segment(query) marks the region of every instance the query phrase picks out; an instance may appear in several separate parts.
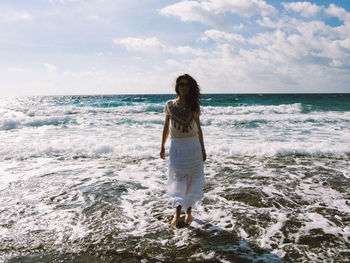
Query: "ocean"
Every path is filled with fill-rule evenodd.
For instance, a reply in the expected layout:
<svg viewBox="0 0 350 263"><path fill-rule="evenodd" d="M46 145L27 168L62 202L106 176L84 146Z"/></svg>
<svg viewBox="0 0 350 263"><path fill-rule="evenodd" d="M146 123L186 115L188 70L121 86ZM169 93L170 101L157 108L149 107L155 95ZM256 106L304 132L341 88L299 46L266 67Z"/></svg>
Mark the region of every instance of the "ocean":
<svg viewBox="0 0 350 263"><path fill-rule="evenodd" d="M203 201L193 211L194 220L191 225L175 229L169 225L175 210L171 206L166 192L169 140L166 145L166 160L159 159L165 102L176 95L117 95L12 97L0 99L0 262L238 262L348 262L350 253L350 94L203 94L201 101L201 122L207 154L207 159L204 166L206 182Z"/></svg>

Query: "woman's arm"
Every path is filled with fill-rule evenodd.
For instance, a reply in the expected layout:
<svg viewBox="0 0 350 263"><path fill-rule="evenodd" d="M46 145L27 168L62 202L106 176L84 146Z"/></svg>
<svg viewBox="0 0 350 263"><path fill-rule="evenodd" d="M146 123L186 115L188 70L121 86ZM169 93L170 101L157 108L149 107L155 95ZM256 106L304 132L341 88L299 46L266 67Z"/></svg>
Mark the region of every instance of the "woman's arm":
<svg viewBox="0 0 350 263"><path fill-rule="evenodd" d="M160 157L163 159L165 159L165 148L164 146L169 134L169 115L166 114L162 135L162 140L160 153Z"/></svg>
<svg viewBox="0 0 350 263"><path fill-rule="evenodd" d="M198 129L198 135L202 150L203 160L204 162L206 159L206 151L204 145L203 135L201 127L200 122L199 116L195 118L195 121L197 125Z"/></svg>

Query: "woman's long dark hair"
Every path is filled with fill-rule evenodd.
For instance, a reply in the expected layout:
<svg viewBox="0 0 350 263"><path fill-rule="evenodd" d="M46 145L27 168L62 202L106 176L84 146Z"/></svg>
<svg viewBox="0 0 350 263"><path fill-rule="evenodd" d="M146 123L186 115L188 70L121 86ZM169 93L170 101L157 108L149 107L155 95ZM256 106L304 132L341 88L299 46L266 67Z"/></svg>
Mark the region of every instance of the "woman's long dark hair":
<svg viewBox="0 0 350 263"><path fill-rule="evenodd" d="M179 96L180 95L179 90L179 84L182 79L186 79L188 82L189 87L189 91L186 97L186 101L187 103L190 107L192 112L198 112L200 107L200 99L201 97L200 90L199 86L194 78L187 74L184 74L179 76L176 80L175 90L177 95Z"/></svg>

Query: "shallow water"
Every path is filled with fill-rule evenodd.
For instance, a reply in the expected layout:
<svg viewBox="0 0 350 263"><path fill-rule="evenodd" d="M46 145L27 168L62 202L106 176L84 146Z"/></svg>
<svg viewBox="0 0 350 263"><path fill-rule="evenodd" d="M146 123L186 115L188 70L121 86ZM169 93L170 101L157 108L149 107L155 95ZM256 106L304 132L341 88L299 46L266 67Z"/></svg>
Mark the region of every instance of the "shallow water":
<svg viewBox="0 0 350 263"><path fill-rule="evenodd" d="M229 95L207 95L203 99L202 122L208 156L205 166L206 183L204 200L194 211L194 221L191 226L184 226L176 229L169 226L174 209L170 207L166 192L167 168L168 162L158 158L163 116L162 108L166 100L174 96L135 96L39 97L8 98L1 100L0 145L0 261L11 262L251 262L346 262L350 256L350 167L350 136L348 132L350 123L349 95L332 100L328 111L325 105L327 97L318 95L314 98L282 95L276 98L260 95L235 96Z"/></svg>

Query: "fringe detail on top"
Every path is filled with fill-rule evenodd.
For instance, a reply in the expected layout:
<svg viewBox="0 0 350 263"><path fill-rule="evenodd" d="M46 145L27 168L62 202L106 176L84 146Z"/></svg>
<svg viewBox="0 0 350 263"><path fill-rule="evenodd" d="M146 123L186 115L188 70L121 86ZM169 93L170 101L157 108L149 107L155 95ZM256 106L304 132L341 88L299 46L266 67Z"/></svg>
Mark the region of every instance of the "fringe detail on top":
<svg viewBox="0 0 350 263"><path fill-rule="evenodd" d="M185 125L184 125L181 123L176 122L175 120L171 118L171 123L175 129L180 130L184 133L188 133L191 129L192 131L193 126L191 124Z"/></svg>

